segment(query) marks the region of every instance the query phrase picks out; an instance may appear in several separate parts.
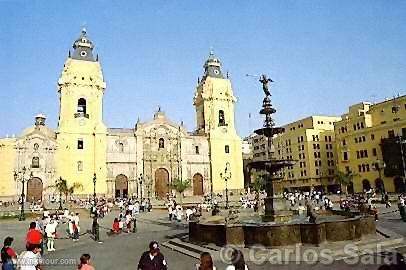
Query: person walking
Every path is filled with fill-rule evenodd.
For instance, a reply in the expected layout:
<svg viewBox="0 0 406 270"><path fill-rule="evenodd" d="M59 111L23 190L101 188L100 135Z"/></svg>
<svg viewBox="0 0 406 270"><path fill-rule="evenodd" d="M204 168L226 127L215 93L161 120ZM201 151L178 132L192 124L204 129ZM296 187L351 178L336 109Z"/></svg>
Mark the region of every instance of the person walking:
<svg viewBox="0 0 406 270"><path fill-rule="evenodd" d="M56 231L57 223L55 219L53 218L52 218L50 223L46 226L45 231L47 238L47 248L48 252L55 251L54 245L54 241L56 236Z"/></svg>
<svg viewBox="0 0 406 270"><path fill-rule="evenodd" d="M149 251L145 251L141 256L138 266L137 270L167 270L167 264L163 254L160 252L159 245L157 241L151 241L149 245Z"/></svg>
<svg viewBox="0 0 406 270"><path fill-rule="evenodd" d="M14 239L11 237L6 237L4 241L4 244L1 250L1 254L2 270L15 270L15 268L17 256L15 252L11 246Z"/></svg>
<svg viewBox="0 0 406 270"><path fill-rule="evenodd" d="M90 260L91 258L90 254L83 254L80 258L80 262L77 269L80 270L95 270L95 269L91 264Z"/></svg>
<svg viewBox="0 0 406 270"><path fill-rule="evenodd" d="M73 217L73 231L74 229L73 237L73 241L79 241L80 224L79 224L80 222L79 213L75 213L77 214Z"/></svg>

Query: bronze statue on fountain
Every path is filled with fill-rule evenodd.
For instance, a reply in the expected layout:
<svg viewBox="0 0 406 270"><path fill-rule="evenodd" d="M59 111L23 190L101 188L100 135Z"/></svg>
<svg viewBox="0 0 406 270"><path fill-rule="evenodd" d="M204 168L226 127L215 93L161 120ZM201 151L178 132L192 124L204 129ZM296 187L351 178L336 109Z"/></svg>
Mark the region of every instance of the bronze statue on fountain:
<svg viewBox="0 0 406 270"><path fill-rule="evenodd" d="M295 160L287 159L279 159L272 157L268 160L253 161L248 164L249 171L254 170L265 172L265 189L267 196L264 201L265 203L265 213L263 217L263 221L288 221L292 215L290 211L279 211L275 209L274 198L274 186L276 181L281 181L282 179L279 173L284 167L290 166L295 164ZM274 81L263 74L260 77L259 81L262 85L262 88L265 95L262 104L262 108L259 113L265 116L263 127L254 131L256 134L265 136L267 139L268 149L271 149L273 136L284 132L284 128L280 127L275 127L275 123L272 117L272 114L276 113L276 109L272 107L270 97L271 95L270 90L270 84Z"/></svg>

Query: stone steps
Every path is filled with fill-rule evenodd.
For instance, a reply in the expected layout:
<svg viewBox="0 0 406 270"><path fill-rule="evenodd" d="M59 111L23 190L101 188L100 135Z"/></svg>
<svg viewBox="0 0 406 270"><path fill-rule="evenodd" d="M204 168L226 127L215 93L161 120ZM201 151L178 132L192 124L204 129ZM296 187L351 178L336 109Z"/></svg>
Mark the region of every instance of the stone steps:
<svg viewBox="0 0 406 270"><path fill-rule="evenodd" d="M322 251L328 248L330 256L334 260L343 260L370 254L375 254L387 251L405 250L406 253L406 242L402 237L398 238L390 238L374 237L376 238L366 239L353 243L349 242L345 242L330 244L325 244L319 247L308 246L304 245L292 246L287 246L280 249L277 248L273 249L252 249L236 247L243 251L246 261L258 263L266 259L271 258L271 254L278 254L280 251L284 254L280 262L280 263L304 261L303 254L310 251L318 255L319 257ZM188 243L187 236L182 236L184 237L172 239L162 244L164 246L171 249L194 258L199 259L201 252L208 252L211 254L214 261L224 261L224 248L212 245ZM344 245L351 244L354 251L351 255L347 252L344 251ZM279 261L272 261L277 263Z"/></svg>

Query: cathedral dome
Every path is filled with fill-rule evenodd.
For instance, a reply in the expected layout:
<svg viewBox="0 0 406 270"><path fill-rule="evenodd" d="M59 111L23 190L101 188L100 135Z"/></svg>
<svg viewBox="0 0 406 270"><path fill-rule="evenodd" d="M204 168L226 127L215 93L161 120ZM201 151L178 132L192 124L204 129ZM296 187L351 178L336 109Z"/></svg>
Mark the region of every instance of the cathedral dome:
<svg viewBox="0 0 406 270"><path fill-rule="evenodd" d="M205 70L204 78L208 76L218 78L224 78L221 71L221 62L217 56L215 56L213 50L211 50L208 58L205 62L204 66L203 66Z"/></svg>
<svg viewBox="0 0 406 270"><path fill-rule="evenodd" d="M92 53L94 46L93 42L88 38L87 32L85 28L83 28L80 35L75 41L72 47L73 47L74 51L73 52L72 59L88 61L97 61L94 58Z"/></svg>

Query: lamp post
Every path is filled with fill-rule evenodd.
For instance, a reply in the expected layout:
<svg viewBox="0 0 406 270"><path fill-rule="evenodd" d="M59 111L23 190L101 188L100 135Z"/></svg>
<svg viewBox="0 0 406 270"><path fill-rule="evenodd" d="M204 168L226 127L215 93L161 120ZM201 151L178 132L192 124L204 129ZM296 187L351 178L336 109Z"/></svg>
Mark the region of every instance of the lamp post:
<svg viewBox="0 0 406 270"><path fill-rule="evenodd" d="M60 185L59 190L59 210L63 210L62 201L62 187L61 187L63 180L61 176L59 180L60 181L59 184Z"/></svg>
<svg viewBox="0 0 406 270"><path fill-rule="evenodd" d="M396 117L397 120L396 125L398 129L399 134L398 135L398 141L395 142L399 143L401 156L403 171L403 176L406 180L406 161L404 155L403 144L406 144L406 139L404 139L402 133L401 135L399 123L400 118ZM392 107L392 113L393 113L397 116L398 113L401 108L396 97L394 97L394 104Z"/></svg>
<svg viewBox="0 0 406 270"><path fill-rule="evenodd" d="M379 178L381 182L380 181L381 185L379 188L384 195L385 191L385 187L384 182L382 178L382 170L385 169L386 165L385 162L382 161L378 159L375 164L375 170L379 171L378 172Z"/></svg>
<svg viewBox="0 0 406 270"><path fill-rule="evenodd" d="M96 182L97 178L96 177L96 173L94 173L93 180L93 184L94 188L93 192L94 190L93 195L93 205L95 210L96 207ZM95 212L97 212L96 210Z"/></svg>
<svg viewBox="0 0 406 270"><path fill-rule="evenodd" d="M139 185L140 189L140 199L142 203L143 197L142 191L143 185L142 187L143 183L143 175L141 172L138 178Z"/></svg>
<svg viewBox="0 0 406 270"><path fill-rule="evenodd" d="M27 170L25 166L24 166L22 170L23 171L15 172L14 173L14 178L16 182L18 177L20 174L20 179L19 179L22 184L21 199L21 206L19 218L19 221L24 221L25 219L25 213L24 209L25 203L25 184L27 181L33 177L32 171L30 174L29 179L26 179L26 174Z"/></svg>
<svg viewBox="0 0 406 270"><path fill-rule="evenodd" d="M225 185L226 199L226 204L225 208L228 209L229 209L229 205L228 190L228 181L231 177L231 171L229 170L230 164L227 162L225 167L224 174L222 173L220 173L220 177L225 181Z"/></svg>

